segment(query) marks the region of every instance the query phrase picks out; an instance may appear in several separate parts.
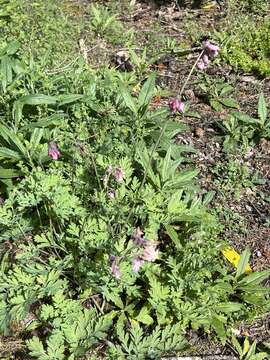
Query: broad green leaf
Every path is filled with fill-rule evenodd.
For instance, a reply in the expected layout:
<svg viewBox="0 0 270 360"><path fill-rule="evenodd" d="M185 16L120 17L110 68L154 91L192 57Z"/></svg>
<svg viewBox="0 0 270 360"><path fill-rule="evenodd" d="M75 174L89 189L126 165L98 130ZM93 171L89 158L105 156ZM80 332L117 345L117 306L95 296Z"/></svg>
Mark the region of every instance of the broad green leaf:
<svg viewBox="0 0 270 360"><path fill-rule="evenodd" d="M212 321L212 325L221 341L222 341L223 344L226 339L226 333L223 321L223 318L221 322L221 318L217 316L213 316Z"/></svg>
<svg viewBox="0 0 270 360"><path fill-rule="evenodd" d="M169 225L165 225L165 227L166 231L170 238L173 242L178 250L179 249L180 249L184 246L181 243L181 242L177 233L173 227L174 226L167 224Z"/></svg>
<svg viewBox="0 0 270 360"><path fill-rule="evenodd" d="M22 156L17 152L12 150L5 147L0 147L0 158L3 158L10 159L18 161L22 159Z"/></svg>
<svg viewBox="0 0 270 360"><path fill-rule="evenodd" d="M245 249L242 254L241 253L240 259L237 265L236 278L240 277L240 276L246 272L246 268L248 265L251 254L250 250L249 249Z"/></svg>
<svg viewBox="0 0 270 360"><path fill-rule="evenodd" d="M120 83L119 86L120 94L122 98L123 99L126 106L135 114L137 113L137 109L134 100L130 94L128 90L123 83Z"/></svg>
<svg viewBox="0 0 270 360"><path fill-rule="evenodd" d="M12 64L9 57L7 56L3 56L1 60L1 71L2 85L3 91L5 94L7 86L7 85L11 83L12 79Z"/></svg>
<svg viewBox="0 0 270 360"><path fill-rule="evenodd" d="M222 111L223 109L223 107L220 101L213 99L212 99L209 101L212 108L216 111Z"/></svg>
<svg viewBox="0 0 270 360"><path fill-rule="evenodd" d="M40 141L42 138L44 131L43 129L39 128L35 128L32 133L31 136L30 140L30 144L35 148L39 145Z"/></svg>
<svg viewBox="0 0 270 360"><path fill-rule="evenodd" d="M22 63L19 59L12 59L11 62L12 68L15 73L16 74L18 75L23 73L25 72L25 68Z"/></svg>
<svg viewBox="0 0 270 360"><path fill-rule="evenodd" d="M154 184L159 187L160 187L160 182L158 176L156 176L152 168L152 165L150 161L150 156L148 152L148 150L144 144L142 144L138 146L137 150L138 158L139 156L138 161L143 167L144 172L146 172L147 177L149 177L153 183Z"/></svg>
<svg viewBox="0 0 270 360"><path fill-rule="evenodd" d="M231 115L238 120L242 121L243 123L250 124L258 124L258 120L254 118L253 118L246 114L241 112L232 112Z"/></svg>
<svg viewBox="0 0 270 360"><path fill-rule="evenodd" d="M20 42L19 42L15 40L15 41L10 42L7 46L6 45L5 51L7 55L13 55L17 52L21 45Z"/></svg>
<svg viewBox="0 0 270 360"><path fill-rule="evenodd" d="M165 183L164 188L178 188L191 183L192 180L198 175L199 171L197 170L186 170L188 171L183 171L178 174L175 178L174 180L168 181Z"/></svg>
<svg viewBox="0 0 270 360"><path fill-rule="evenodd" d="M171 150L172 150L171 146L170 146L167 151L165 158L163 160L163 164L162 168L161 173L162 182L164 182L169 178L171 167Z"/></svg>
<svg viewBox="0 0 270 360"><path fill-rule="evenodd" d="M227 107L234 108L239 108L239 106L237 102L233 99L229 98L219 98L219 102L225 106Z"/></svg>
<svg viewBox="0 0 270 360"><path fill-rule="evenodd" d="M262 125L264 124L267 118L267 107L265 99L263 94L260 94L258 104L258 117L259 115L260 122Z"/></svg>
<svg viewBox="0 0 270 360"><path fill-rule="evenodd" d="M21 104L26 105L33 105L56 104L57 100L57 97L53 96L46 95L40 94L34 94L30 95L27 95L22 97L17 101L20 101Z"/></svg>
<svg viewBox="0 0 270 360"><path fill-rule="evenodd" d="M224 86L223 85L221 92L220 91L220 96L223 96L227 94L232 92L234 90L233 86L232 86L228 84Z"/></svg>
<svg viewBox="0 0 270 360"><path fill-rule="evenodd" d="M12 111L13 113L13 117L17 126L18 126L19 123L22 117L22 114L24 105L48 105L52 104L52 105L57 103L57 97L40 94L35 94L31 95L27 95L22 97L18 100L14 102Z"/></svg>
<svg viewBox="0 0 270 360"><path fill-rule="evenodd" d="M239 285L256 285L260 284L263 280L267 279L270 275L270 270L266 270L259 272L255 272L245 277L240 281L239 280Z"/></svg>
<svg viewBox="0 0 270 360"><path fill-rule="evenodd" d="M61 106L75 102L82 99L84 96L85 95L77 94L70 94L68 95L63 95L59 96L59 104L57 105Z"/></svg>
<svg viewBox="0 0 270 360"><path fill-rule="evenodd" d="M247 338L245 338L243 346L243 355L245 355L248 351L250 347L250 346L249 342Z"/></svg>
<svg viewBox="0 0 270 360"><path fill-rule="evenodd" d="M0 137L3 137L7 143L8 142L10 145L14 145L21 153L25 155L26 151L25 147L19 138L14 131L10 129L6 126L2 124L0 124Z"/></svg>
<svg viewBox="0 0 270 360"><path fill-rule="evenodd" d="M0 168L0 178L3 179L10 179L18 177L22 175L22 172L14 169L10 169Z"/></svg>
<svg viewBox="0 0 270 360"><path fill-rule="evenodd" d="M233 337L232 335L232 344L240 356L242 356L242 348L240 344L234 335Z"/></svg>
<svg viewBox="0 0 270 360"><path fill-rule="evenodd" d="M257 344L255 340L250 347L245 359L246 360L252 360L252 357L255 355L256 349Z"/></svg>
<svg viewBox="0 0 270 360"><path fill-rule="evenodd" d="M156 76L154 73L150 75L147 80L144 84L141 90L138 98L138 102L139 108L147 107L154 93L155 87L155 82Z"/></svg>

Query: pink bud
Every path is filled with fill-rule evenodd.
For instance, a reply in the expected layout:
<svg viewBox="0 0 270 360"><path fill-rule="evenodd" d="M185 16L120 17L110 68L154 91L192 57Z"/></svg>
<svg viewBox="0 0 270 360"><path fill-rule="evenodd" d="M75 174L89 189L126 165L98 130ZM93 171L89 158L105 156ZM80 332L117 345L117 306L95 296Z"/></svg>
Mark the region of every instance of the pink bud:
<svg viewBox="0 0 270 360"><path fill-rule="evenodd" d="M118 168L113 169L112 174L115 179L118 183L123 182L124 176L124 172L122 168L118 167Z"/></svg>
<svg viewBox="0 0 270 360"><path fill-rule="evenodd" d="M135 257L134 259L133 257L132 264L132 268L133 272L137 273L140 269L144 262L144 260L139 257Z"/></svg>
<svg viewBox="0 0 270 360"><path fill-rule="evenodd" d="M203 70L205 69L205 63L201 60L199 60L196 66L197 66L198 69L202 71Z"/></svg>
<svg viewBox="0 0 270 360"><path fill-rule="evenodd" d="M220 50L220 48L218 46L211 43L209 42L211 41L207 40L203 42L203 46L207 55L211 58L213 58L218 55L218 54Z"/></svg>
<svg viewBox="0 0 270 360"><path fill-rule="evenodd" d="M48 148L48 156L52 158L54 160L58 160L58 159L61 155L61 154L55 142L51 141L50 143L49 141Z"/></svg>
<svg viewBox="0 0 270 360"><path fill-rule="evenodd" d="M178 112L182 113L184 112L184 108L185 106L183 102L182 102L178 99L173 99L169 101L169 107L170 109L173 113Z"/></svg>

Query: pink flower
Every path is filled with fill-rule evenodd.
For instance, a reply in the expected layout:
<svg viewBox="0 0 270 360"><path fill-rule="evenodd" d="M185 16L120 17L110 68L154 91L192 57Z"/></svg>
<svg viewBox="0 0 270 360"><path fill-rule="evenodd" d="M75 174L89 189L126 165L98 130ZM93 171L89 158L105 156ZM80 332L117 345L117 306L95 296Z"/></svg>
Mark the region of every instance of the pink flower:
<svg viewBox="0 0 270 360"><path fill-rule="evenodd" d="M199 60L196 66L197 66L198 69L202 71L203 70L204 70L206 66L204 62L201 60Z"/></svg>
<svg viewBox="0 0 270 360"><path fill-rule="evenodd" d="M209 42L211 41L207 40L203 42L203 47L205 51L206 55L208 55L210 58L211 59L217 56L220 50L220 48L218 46L211 43Z"/></svg>
<svg viewBox="0 0 270 360"><path fill-rule="evenodd" d="M198 69L202 71L203 70L207 67L210 61L210 59L212 59L217 56L220 50L220 48L216 45L212 44L209 40L207 40L203 42L203 49L204 49L203 53L196 66L197 66Z"/></svg>
<svg viewBox="0 0 270 360"><path fill-rule="evenodd" d="M124 177L124 172L122 168L118 167L113 168L112 164L111 166L110 164L107 168L107 173L112 174L112 175L115 179L119 183L123 181Z"/></svg>
<svg viewBox="0 0 270 360"><path fill-rule="evenodd" d="M124 172L122 168L118 167L116 168L114 168L112 172L112 174L115 179L118 183L123 182L124 176Z"/></svg>
<svg viewBox="0 0 270 360"><path fill-rule="evenodd" d="M117 263L118 261L118 257L112 256L110 256L111 267L110 265L112 275L117 279L120 279L121 275L120 269Z"/></svg>
<svg viewBox="0 0 270 360"><path fill-rule="evenodd" d="M208 65L210 61L208 56L209 55L205 54L202 56L202 60L205 65Z"/></svg>
<svg viewBox="0 0 270 360"><path fill-rule="evenodd" d="M184 111L185 104L178 99L173 99L169 101L169 107L170 109L173 113L178 112L183 113Z"/></svg>
<svg viewBox="0 0 270 360"><path fill-rule="evenodd" d="M158 251L155 244L148 241L145 247L144 246L144 251L142 257L142 259L148 261L153 262L157 259L158 255Z"/></svg>
<svg viewBox="0 0 270 360"><path fill-rule="evenodd" d="M61 154L55 142L51 141L50 143L49 141L48 148L48 156L52 158L54 160L58 160L58 159L61 155Z"/></svg>
<svg viewBox="0 0 270 360"><path fill-rule="evenodd" d="M134 273L135 271L135 273L139 272L141 266L143 265L144 261L141 257L137 256L138 257L133 258L132 263L132 269Z"/></svg>

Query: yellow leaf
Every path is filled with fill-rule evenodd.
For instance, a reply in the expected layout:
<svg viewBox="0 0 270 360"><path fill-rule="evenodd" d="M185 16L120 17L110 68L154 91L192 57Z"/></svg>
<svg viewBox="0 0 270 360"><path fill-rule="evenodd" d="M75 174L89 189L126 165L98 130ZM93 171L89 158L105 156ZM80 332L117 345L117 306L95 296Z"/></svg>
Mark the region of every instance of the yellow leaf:
<svg viewBox="0 0 270 360"><path fill-rule="evenodd" d="M210 1L206 2L205 4L203 4L201 8L204 10L209 10L215 7L216 5L216 1Z"/></svg>
<svg viewBox="0 0 270 360"><path fill-rule="evenodd" d="M223 250L222 249L222 253L225 258L226 258L236 269L240 259L240 254L232 248L228 248ZM245 272L248 273L252 272L252 270L249 264L248 264L245 269Z"/></svg>

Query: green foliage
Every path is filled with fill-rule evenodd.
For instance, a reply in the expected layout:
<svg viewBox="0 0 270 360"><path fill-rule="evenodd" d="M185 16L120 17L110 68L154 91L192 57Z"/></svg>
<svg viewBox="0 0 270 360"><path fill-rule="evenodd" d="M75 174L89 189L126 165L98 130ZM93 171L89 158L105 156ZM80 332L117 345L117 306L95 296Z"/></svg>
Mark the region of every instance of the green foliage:
<svg viewBox="0 0 270 360"><path fill-rule="evenodd" d="M249 319L264 311L269 304L268 289L261 284L269 275L268 271L245 274L244 269L249 258L248 250L243 253L236 272L228 269L219 252L227 244L219 238L220 223L205 207L213 197L212 193L204 194L196 182L198 173L187 154L196 151L190 146L180 146L175 143L175 136L187 128L165 108L153 106L153 98L157 92L154 73L146 78L146 51L133 74L121 74L115 69L91 70L80 56L68 66L68 70L47 71L61 56L61 50L68 57L74 53L68 41L48 58L55 44L63 41L62 29L66 23L70 29L74 18L68 20L64 7L67 3L19 2L5 2L7 19L0 18L4 25L5 43L1 52L0 165L1 193L0 218L1 245L0 288L0 330L2 335L21 338L30 356L36 359L73 359L88 358L94 354L110 359L155 359L182 351L186 345L185 334L190 327L214 333L224 344L232 326L239 321ZM115 16L100 5L92 8L91 27L94 32L109 39L123 30ZM265 100L260 96L257 124L261 135L268 129L268 120ZM223 85L210 92L226 106L226 95L232 90ZM51 159L47 146L53 140L59 149L59 159ZM25 51L30 38L26 33L32 27L35 53ZM71 31L72 45L77 35L79 21ZM57 10L61 12L55 22L48 20ZM141 260L139 269L134 268L134 260ZM19 21L25 20L25 29L20 30ZM41 27L45 40L37 34ZM21 44L8 41L17 37ZM56 27L59 31L57 36L52 34ZM134 95L134 84L140 91ZM34 27L33 19L41 20Z"/></svg>
<svg viewBox="0 0 270 360"><path fill-rule="evenodd" d="M203 82L199 84L199 88L203 91L203 95L206 99L206 100L211 106L215 111L222 111L224 108L224 106L230 108L238 108L238 104L236 102L232 97L227 97L234 92L233 86L220 80L212 79L208 76L204 75L203 78Z"/></svg>
<svg viewBox="0 0 270 360"><path fill-rule="evenodd" d="M270 120L266 103L266 101L263 94L260 94L258 101L257 117L252 117L242 112L237 112L235 111L230 114L229 117L224 120L221 127L225 134L224 144L223 145L225 150L229 152L237 152L240 148L245 152L247 151L249 146L253 146L254 144L258 143L261 138L270 138Z"/></svg>
<svg viewBox="0 0 270 360"><path fill-rule="evenodd" d="M245 72L254 72L264 77L270 76L270 64L269 60L270 44L270 25L268 20L266 19L258 24L257 20L253 21L248 17L245 22L241 16L241 22L236 22L235 27L232 28L229 33L223 33L218 35L223 44L221 52L221 55L226 61L237 69L241 69Z"/></svg>
<svg viewBox="0 0 270 360"><path fill-rule="evenodd" d="M116 14L111 13L106 6L95 4L97 5L92 5L89 11L91 19L90 20L90 26L96 35L100 36L104 38L108 41L113 44L119 44L124 43L132 37L132 31L128 31L126 32L121 22L117 18Z"/></svg>

